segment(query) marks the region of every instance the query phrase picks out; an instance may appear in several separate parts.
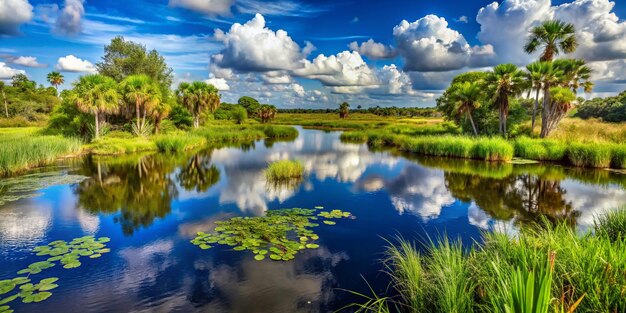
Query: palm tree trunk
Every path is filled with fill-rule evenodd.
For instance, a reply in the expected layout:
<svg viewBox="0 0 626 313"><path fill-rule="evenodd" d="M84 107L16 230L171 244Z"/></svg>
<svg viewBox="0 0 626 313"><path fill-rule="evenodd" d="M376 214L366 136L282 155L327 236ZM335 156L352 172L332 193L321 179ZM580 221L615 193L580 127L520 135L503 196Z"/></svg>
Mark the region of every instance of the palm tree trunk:
<svg viewBox="0 0 626 313"><path fill-rule="evenodd" d="M538 107L538 99L540 91L540 88L537 88L535 100L532 114L531 131L531 135L534 131L536 119L536 114Z"/></svg>
<svg viewBox="0 0 626 313"><path fill-rule="evenodd" d="M472 117L470 111L468 110L466 111L469 119L472 126L473 130L475 136L478 136L478 132Z"/></svg>
<svg viewBox="0 0 626 313"><path fill-rule="evenodd" d="M140 120L140 106L138 98L136 101L136 115L137 121L136 120L137 128L139 130L141 129Z"/></svg>
<svg viewBox="0 0 626 313"><path fill-rule="evenodd" d="M549 124L548 126L550 112L550 108L549 102L550 104L550 99L549 84L547 84L544 87L543 112L542 110L542 126L540 136L541 138L545 138L549 133Z"/></svg>
<svg viewBox="0 0 626 313"><path fill-rule="evenodd" d="M4 91L3 89L2 93L4 105L6 118L9 118L8 109L6 98L6 96Z"/></svg>
<svg viewBox="0 0 626 313"><path fill-rule="evenodd" d="M98 139L99 137L99 118L97 110L94 115L95 117L95 139Z"/></svg>

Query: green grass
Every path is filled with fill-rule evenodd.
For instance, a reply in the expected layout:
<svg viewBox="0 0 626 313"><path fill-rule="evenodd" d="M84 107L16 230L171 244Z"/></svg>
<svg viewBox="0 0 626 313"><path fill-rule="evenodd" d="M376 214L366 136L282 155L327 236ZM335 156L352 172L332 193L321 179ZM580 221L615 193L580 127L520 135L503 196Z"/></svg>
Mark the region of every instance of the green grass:
<svg viewBox="0 0 626 313"><path fill-rule="evenodd" d="M127 138L107 137L103 137L97 140L95 140L84 147L94 155L114 155L135 153L140 152L157 150L155 142L150 138L137 137Z"/></svg>
<svg viewBox="0 0 626 313"><path fill-rule="evenodd" d="M622 144L623 145L614 145L613 149L612 150L612 157L611 166L612 168L621 169L626 169L626 145Z"/></svg>
<svg viewBox="0 0 626 313"><path fill-rule="evenodd" d="M26 170L33 167L43 166L52 162L61 157L73 154L80 153L82 143L79 139L56 136L48 136L40 135L37 128L8 128L0 130L0 176L3 176Z"/></svg>
<svg viewBox="0 0 626 313"><path fill-rule="evenodd" d="M567 149L567 157L570 163L575 166L584 167L605 168L611 166L612 154L612 146L604 143L570 143Z"/></svg>
<svg viewBox="0 0 626 313"><path fill-rule="evenodd" d="M561 161L564 159L567 149L567 144L556 140L543 139L533 139L526 137L522 137L514 140L515 152L515 156L525 159L543 161Z"/></svg>
<svg viewBox="0 0 626 313"><path fill-rule="evenodd" d="M597 217L594 232L580 232L565 223L553 224L546 222L524 226L515 236L498 232L484 232L481 243L475 243L470 250L463 250L458 242L451 242L444 238L436 244L430 243L422 253L413 243L405 241L387 250L386 270L402 298L394 299L378 294L377 299L388 302L385 306L403 307L406 312L505 312L508 308L510 312L565 312L576 309L576 312L626 312L626 207Z"/></svg>
<svg viewBox="0 0 626 313"><path fill-rule="evenodd" d="M195 136L186 134L169 134L165 135L158 136L154 139L156 146L159 152L178 152L190 150L200 147L206 144L205 138L199 136Z"/></svg>
<svg viewBox="0 0 626 313"><path fill-rule="evenodd" d="M278 139L295 139L299 135L298 131L294 127L288 126L273 125L263 126L263 132L267 138Z"/></svg>
<svg viewBox="0 0 626 313"><path fill-rule="evenodd" d="M267 168L264 172L266 177L268 181L272 182L288 180L295 179L299 179L303 177L304 173L304 167L301 162L292 160L281 160L269 164Z"/></svg>

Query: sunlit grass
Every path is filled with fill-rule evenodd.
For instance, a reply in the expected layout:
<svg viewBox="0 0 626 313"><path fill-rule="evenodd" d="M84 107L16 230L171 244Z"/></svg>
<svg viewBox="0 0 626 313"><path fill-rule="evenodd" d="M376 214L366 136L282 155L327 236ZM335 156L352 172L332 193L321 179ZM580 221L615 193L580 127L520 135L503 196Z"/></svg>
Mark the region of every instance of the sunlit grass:
<svg viewBox="0 0 626 313"><path fill-rule="evenodd" d="M304 167L300 161L294 160L281 160L269 164L267 168L264 172L267 180L271 182L281 181L293 179L301 179L304 174Z"/></svg>

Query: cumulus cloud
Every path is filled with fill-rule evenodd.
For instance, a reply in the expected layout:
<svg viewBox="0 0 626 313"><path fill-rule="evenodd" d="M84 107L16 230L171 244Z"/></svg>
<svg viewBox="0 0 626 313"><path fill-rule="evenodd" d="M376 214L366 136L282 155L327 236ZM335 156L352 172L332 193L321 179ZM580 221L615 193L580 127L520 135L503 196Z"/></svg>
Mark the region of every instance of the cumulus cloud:
<svg viewBox="0 0 626 313"><path fill-rule="evenodd" d="M374 86L378 84L374 71L367 65L358 52L354 51L344 51L335 55L327 56L321 54L311 61L307 60L302 61L303 67L293 71L296 75L304 77L318 80L327 86L334 86L338 87L345 86L359 87L368 86Z"/></svg>
<svg viewBox="0 0 626 313"><path fill-rule="evenodd" d="M59 58L55 68L60 71L71 72L96 73L96 68L90 61L84 60L78 58L73 55L67 55L67 56Z"/></svg>
<svg viewBox="0 0 626 313"><path fill-rule="evenodd" d="M213 16L217 15L226 16L231 15L230 7L234 4L235 0L169 0L169 7L180 7L199 12L204 14Z"/></svg>
<svg viewBox="0 0 626 313"><path fill-rule="evenodd" d="M21 74L25 74L25 71L16 69L10 67L4 62L0 62L0 80L6 80L11 79L14 75Z"/></svg>
<svg viewBox="0 0 626 313"><path fill-rule="evenodd" d="M378 76L381 87L376 91L380 93L397 95L402 94L414 95L418 93L414 90L413 91L411 78L405 73L398 69L395 64L382 66L384 67L378 71Z"/></svg>
<svg viewBox="0 0 626 313"><path fill-rule="evenodd" d="M65 0L64 5L59 14L56 20L55 25L54 31L61 34L72 35L80 33L82 30L82 17L84 16L85 12L83 4L84 0Z"/></svg>
<svg viewBox="0 0 626 313"><path fill-rule="evenodd" d="M14 35L19 34L19 29L20 25L31 20L33 16L33 6L26 0L2 0L0 3L0 36L5 35Z"/></svg>
<svg viewBox="0 0 626 313"><path fill-rule="evenodd" d="M214 35L215 39L224 43L224 48L219 53L212 56L212 64L218 68L229 68L236 71L245 72L251 71L258 72L293 69L296 64L307 55L305 52L310 52L310 47L304 50L283 30L274 31L266 27L266 22L264 17L257 13L254 18L242 25L238 23L233 24L228 32L217 29Z"/></svg>
<svg viewBox="0 0 626 313"><path fill-rule="evenodd" d="M349 44L349 48L354 51L358 52L362 55L366 56L371 59L387 59L392 58L396 56L396 52L394 48L390 46L385 46L384 44L375 42L372 38L367 41L363 42L359 45L356 41Z"/></svg>
<svg viewBox="0 0 626 313"><path fill-rule="evenodd" d="M210 84L217 88L218 90L222 91L226 91L230 90L230 87L225 79L221 78L218 78L212 77L206 80L207 85L208 84Z"/></svg>
<svg viewBox="0 0 626 313"><path fill-rule="evenodd" d="M480 63L486 63L483 59L492 57L490 48L486 47L471 47L461 33L448 27L448 23L444 18L433 15L428 15L410 23L405 20L393 28L393 34L396 41L398 52L405 60L405 70L410 71L448 71L462 68L469 65L473 65L473 55L478 54L480 59Z"/></svg>
<svg viewBox="0 0 626 313"><path fill-rule="evenodd" d="M39 63L36 57L30 56L19 56L21 57L13 58L9 61L13 64L19 65L27 67L45 67L48 65Z"/></svg>

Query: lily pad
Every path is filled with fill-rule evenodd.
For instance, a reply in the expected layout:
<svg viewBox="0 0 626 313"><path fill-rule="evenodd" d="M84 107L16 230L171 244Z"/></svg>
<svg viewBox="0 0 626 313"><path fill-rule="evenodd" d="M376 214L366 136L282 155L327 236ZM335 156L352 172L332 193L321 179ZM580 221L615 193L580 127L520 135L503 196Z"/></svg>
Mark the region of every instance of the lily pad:
<svg viewBox="0 0 626 313"><path fill-rule="evenodd" d="M256 254L258 255L255 255L254 259L258 261L261 261L265 259L265 256L260 254Z"/></svg>
<svg viewBox="0 0 626 313"><path fill-rule="evenodd" d="M14 282L11 280L3 280L1 281L0 282L0 295L5 294L13 290L16 286L15 282Z"/></svg>

